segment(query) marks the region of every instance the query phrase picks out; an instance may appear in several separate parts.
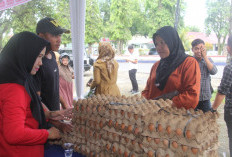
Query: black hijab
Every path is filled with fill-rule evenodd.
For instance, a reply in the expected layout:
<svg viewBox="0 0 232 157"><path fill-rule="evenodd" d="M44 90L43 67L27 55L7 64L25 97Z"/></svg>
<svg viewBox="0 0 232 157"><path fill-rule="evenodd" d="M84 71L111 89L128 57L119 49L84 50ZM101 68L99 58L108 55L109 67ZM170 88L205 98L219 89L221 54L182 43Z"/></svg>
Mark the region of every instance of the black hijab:
<svg viewBox="0 0 232 157"><path fill-rule="evenodd" d="M50 49L50 44L49 42L30 32L22 32L13 36L8 42L0 54L0 84L9 83L16 83L24 86L27 92L31 98L31 102L30 107L33 117L39 122L39 128L46 128L46 122L45 117L39 96L37 95L34 84L33 85L32 75L30 74L34 64L41 51L46 47L47 51L51 50Z"/></svg>
<svg viewBox="0 0 232 157"><path fill-rule="evenodd" d="M185 54L185 50L184 48L177 32L173 27L169 26L165 26L157 30L157 32L153 34L153 41L155 45L155 40L156 36L160 36L165 42L168 46L170 53L171 54L167 57L160 60L160 63L156 71L156 76L155 85L161 90L163 90L170 75L170 74L189 56Z"/></svg>

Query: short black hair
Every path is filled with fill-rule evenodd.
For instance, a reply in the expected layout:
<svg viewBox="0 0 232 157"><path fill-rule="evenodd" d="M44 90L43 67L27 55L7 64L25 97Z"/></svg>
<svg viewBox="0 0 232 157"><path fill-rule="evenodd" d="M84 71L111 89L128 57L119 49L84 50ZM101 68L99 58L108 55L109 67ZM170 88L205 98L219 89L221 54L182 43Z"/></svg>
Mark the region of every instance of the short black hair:
<svg viewBox="0 0 232 157"><path fill-rule="evenodd" d="M228 39L227 44L231 49L232 47L232 35L230 35Z"/></svg>
<svg viewBox="0 0 232 157"><path fill-rule="evenodd" d="M205 45L204 41L201 39L197 39L193 40L191 44L192 46L192 48L202 43L203 44Z"/></svg>
<svg viewBox="0 0 232 157"><path fill-rule="evenodd" d="M129 45L128 48L129 49L134 49L134 46L133 45Z"/></svg>

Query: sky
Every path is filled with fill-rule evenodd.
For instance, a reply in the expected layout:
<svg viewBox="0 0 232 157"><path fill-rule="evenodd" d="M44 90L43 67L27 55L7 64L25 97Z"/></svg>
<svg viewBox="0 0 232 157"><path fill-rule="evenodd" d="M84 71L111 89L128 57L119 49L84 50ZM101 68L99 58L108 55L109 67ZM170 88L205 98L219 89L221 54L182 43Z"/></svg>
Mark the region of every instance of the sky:
<svg viewBox="0 0 232 157"><path fill-rule="evenodd" d="M185 23L185 26L197 26L202 31L204 31L204 22L207 16L207 11L205 5L206 0L185 0L187 6L186 7L185 15L184 19Z"/></svg>

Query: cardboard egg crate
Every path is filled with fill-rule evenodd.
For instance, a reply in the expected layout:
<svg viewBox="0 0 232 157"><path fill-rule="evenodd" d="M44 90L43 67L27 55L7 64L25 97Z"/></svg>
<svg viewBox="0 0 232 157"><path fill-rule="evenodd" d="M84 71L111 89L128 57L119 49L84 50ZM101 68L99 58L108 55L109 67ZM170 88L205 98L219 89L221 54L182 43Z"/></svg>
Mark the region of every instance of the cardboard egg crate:
<svg viewBox="0 0 232 157"><path fill-rule="evenodd" d="M56 144L62 144L66 142L73 142L75 151L87 156L122 156L126 157L139 156L147 156L151 157L156 155L156 157L162 156L191 157L208 157L217 157L219 127L217 123L218 113L207 112L205 114L201 111L187 110L183 108L179 109L171 106L172 102L171 100L147 100L144 98L137 95L130 97L116 97L104 95L98 95L86 99L78 100L74 107L74 116L72 120L74 127L73 132L66 134L62 134L62 140L52 142Z"/></svg>

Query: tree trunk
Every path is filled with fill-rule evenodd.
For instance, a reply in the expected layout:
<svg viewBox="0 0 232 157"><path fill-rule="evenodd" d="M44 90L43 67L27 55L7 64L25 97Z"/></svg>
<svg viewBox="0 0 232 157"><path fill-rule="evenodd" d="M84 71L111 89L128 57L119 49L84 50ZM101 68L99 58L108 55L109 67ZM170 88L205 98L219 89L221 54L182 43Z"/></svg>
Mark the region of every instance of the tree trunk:
<svg viewBox="0 0 232 157"><path fill-rule="evenodd" d="M120 39L117 43L117 54L122 54L123 46L123 41L121 40Z"/></svg>
<svg viewBox="0 0 232 157"><path fill-rule="evenodd" d="M2 45L3 47L2 43L2 39L3 41L2 37L3 35L1 33L0 38L0 52L1 52L3 48Z"/></svg>
<svg viewBox="0 0 232 157"><path fill-rule="evenodd" d="M232 0L231 0L230 13L230 18L229 22L230 22L229 35L231 35L232 33Z"/></svg>
<svg viewBox="0 0 232 157"><path fill-rule="evenodd" d="M87 53L89 57L91 53L92 55L92 44L90 43L88 43L88 52Z"/></svg>
<svg viewBox="0 0 232 157"><path fill-rule="evenodd" d="M218 38L218 54L221 55L221 46L220 39L222 38Z"/></svg>
<svg viewBox="0 0 232 157"><path fill-rule="evenodd" d="M177 0L176 8L175 17L175 22L174 27L176 30L177 32L178 30L179 18L179 14L180 10L179 12L180 8L179 10L180 6L179 7L180 3L180 0Z"/></svg>

